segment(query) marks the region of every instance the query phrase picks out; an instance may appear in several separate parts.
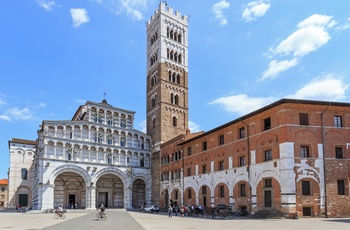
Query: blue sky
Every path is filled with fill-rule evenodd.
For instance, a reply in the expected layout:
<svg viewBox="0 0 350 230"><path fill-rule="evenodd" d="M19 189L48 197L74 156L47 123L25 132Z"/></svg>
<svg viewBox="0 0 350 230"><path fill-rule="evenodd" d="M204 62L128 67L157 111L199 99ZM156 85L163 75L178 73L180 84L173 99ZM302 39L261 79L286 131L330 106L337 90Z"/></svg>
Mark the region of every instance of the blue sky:
<svg viewBox="0 0 350 230"><path fill-rule="evenodd" d="M175 1L168 0L168 5L190 17L189 22L189 111L190 127L192 131L207 131L281 98L292 98L349 102L350 52L350 2L346 0L213 0L201 1L197 0ZM9 165L8 141L14 138L36 140L39 126L43 120L70 120L79 106L88 101L101 102L105 91L107 102L111 105L136 112L135 129L145 130L146 22L158 7L159 1L151 0L3 0L0 4L0 178L6 178Z"/></svg>

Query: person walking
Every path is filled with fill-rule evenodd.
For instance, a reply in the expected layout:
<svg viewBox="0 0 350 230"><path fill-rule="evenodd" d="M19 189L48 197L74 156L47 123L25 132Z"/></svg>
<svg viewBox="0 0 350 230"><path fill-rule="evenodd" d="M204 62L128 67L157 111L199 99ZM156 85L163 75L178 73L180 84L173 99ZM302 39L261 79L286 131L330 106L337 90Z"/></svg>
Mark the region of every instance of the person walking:
<svg viewBox="0 0 350 230"><path fill-rule="evenodd" d="M171 219L172 217L172 207L170 205L168 209L168 214Z"/></svg>

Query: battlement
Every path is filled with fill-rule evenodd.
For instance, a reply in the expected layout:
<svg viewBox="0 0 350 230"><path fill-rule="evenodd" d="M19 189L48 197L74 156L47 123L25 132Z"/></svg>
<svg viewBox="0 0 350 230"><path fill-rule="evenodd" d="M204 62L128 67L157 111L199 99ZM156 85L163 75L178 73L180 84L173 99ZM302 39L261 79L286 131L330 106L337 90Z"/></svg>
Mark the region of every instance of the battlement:
<svg viewBox="0 0 350 230"><path fill-rule="evenodd" d="M174 11L174 9L172 7L168 6L166 2L160 2L159 7L154 13L147 23L147 26L151 25L154 19L161 13L178 21L187 24L188 20L188 16L185 15L181 16L181 13L178 11Z"/></svg>

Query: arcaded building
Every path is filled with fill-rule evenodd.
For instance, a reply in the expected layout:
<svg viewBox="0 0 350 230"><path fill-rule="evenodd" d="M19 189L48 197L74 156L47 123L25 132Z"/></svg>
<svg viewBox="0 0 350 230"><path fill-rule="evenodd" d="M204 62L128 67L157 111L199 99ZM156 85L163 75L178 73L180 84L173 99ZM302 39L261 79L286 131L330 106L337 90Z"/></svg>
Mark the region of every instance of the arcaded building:
<svg viewBox="0 0 350 230"><path fill-rule="evenodd" d="M167 161L162 161L162 171L170 165L182 165L182 168L176 167L168 174L178 174L181 179L177 181L170 177L162 177L162 184L168 184L169 190L165 194L169 193L171 197L176 198L178 203L189 205L216 206L220 204L232 206L234 210L277 210L286 215L297 212L304 216L349 217L350 197L349 199L350 155L348 147L350 143L350 103L285 99L281 99L269 105L202 134L178 144L181 148L180 155ZM160 151L166 155L168 150L164 148ZM161 199L167 199L164 195Z"/></svg>
<svg viewBox="0 0 350 230"><path fill-rule="evenodd" d="M151 197L151 146L152 140L150 136L140 131L134 129L134 116L135 112L115 107L103 100L101 104L89 101L84 105L80 106L71 120L43 121L39 131L37 142L13 139L10 143L10 201L11 207L19 203L23 206L41 210L56 207L60 205L65 208L94 209L103 203L107 208L137 208L146 203L150 203Z"/></svg>

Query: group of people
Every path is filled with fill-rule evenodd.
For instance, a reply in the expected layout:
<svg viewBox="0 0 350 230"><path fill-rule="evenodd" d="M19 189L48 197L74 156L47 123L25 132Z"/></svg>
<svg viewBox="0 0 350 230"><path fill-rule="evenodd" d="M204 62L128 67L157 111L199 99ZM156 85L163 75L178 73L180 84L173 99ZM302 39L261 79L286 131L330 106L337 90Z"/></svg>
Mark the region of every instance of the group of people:
<svg viewBox="0 0 350 230"><path fill-rule="evenodd" d="M168 214L171 219L173 211L174 212L176 217L179 211L180 213L180 217L184 217L185 215L186 210L187 210L186 206L182 205L180 209L179 209L178 205L171 206L171 204L168 209Z"/></svg>

